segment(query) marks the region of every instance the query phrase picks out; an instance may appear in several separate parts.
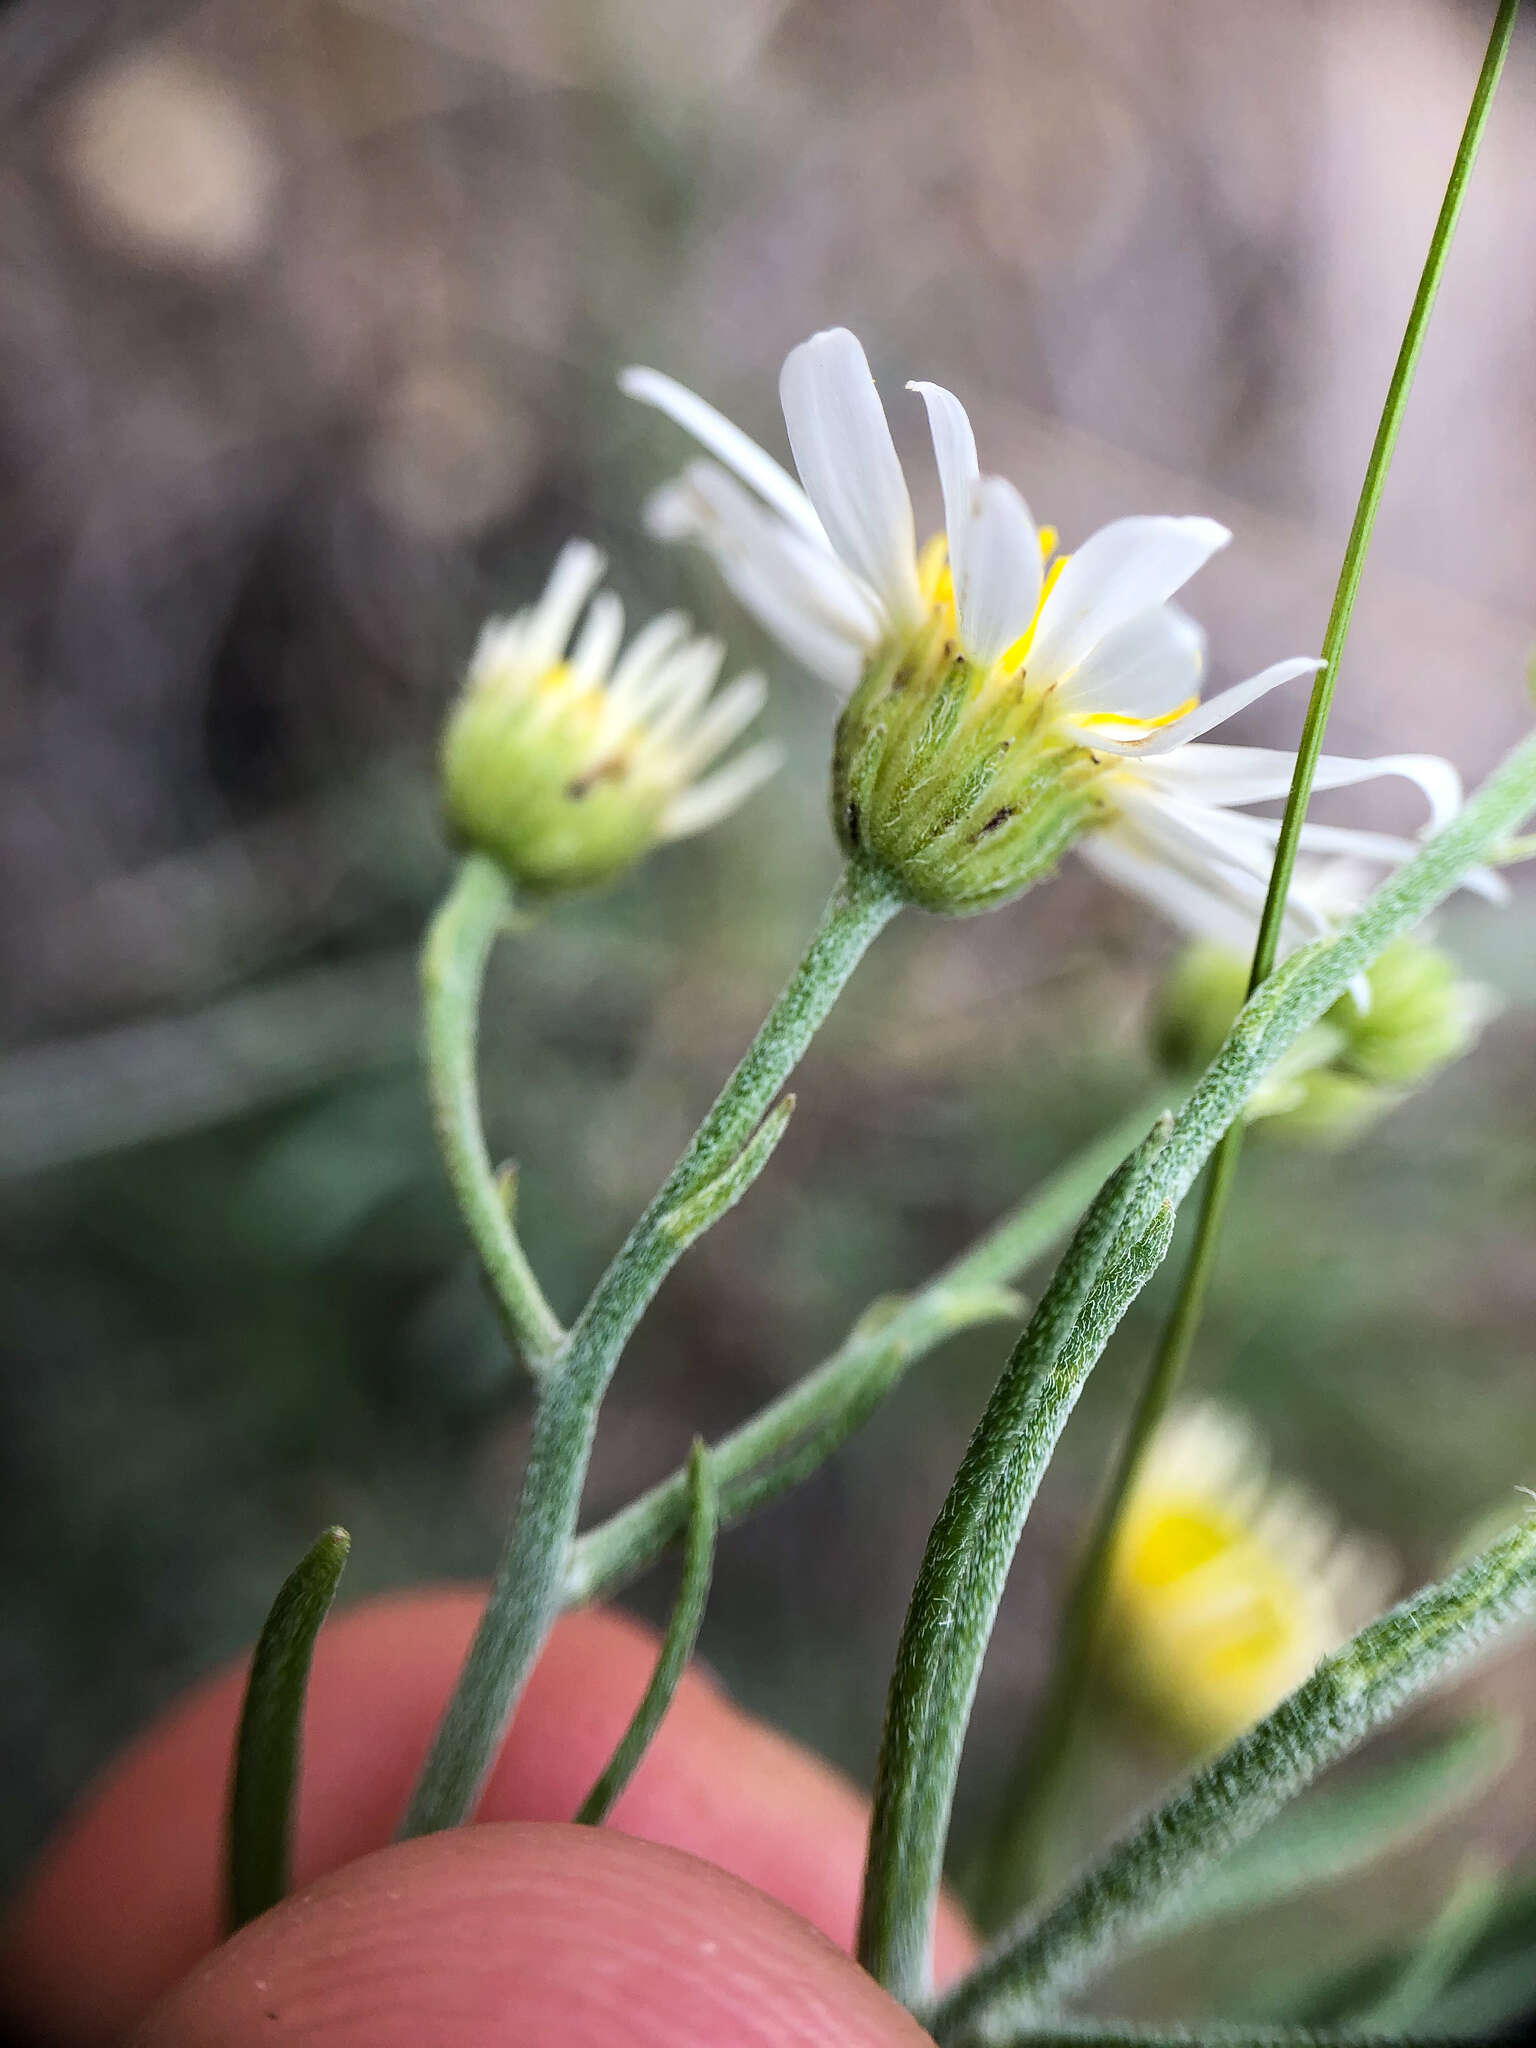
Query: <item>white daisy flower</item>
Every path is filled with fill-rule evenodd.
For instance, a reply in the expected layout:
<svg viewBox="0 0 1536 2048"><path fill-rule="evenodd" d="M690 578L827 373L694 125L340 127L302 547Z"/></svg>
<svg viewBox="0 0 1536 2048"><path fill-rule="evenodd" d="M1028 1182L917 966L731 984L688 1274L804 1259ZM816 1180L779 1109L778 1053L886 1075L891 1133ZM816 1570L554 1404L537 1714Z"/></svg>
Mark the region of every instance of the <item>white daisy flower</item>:
<svg viewBox="0 0 1536 2048"><path fill-rule="evenodd" d="M907 897L937 910L981 910L1039 879L1073 843L1108 877L1201 931L1211 918L1247 917L1264 884L1277 825L1234 808L1286 793L1293 756L1194 743L1274 687L1317 670L1314 658L1288 659L1202 703L1204 634L1170 599L1231 535L1209 518L1154 516L1116 520L1063 557L1010 481L981 472L971 425L960 401L935 383L911 384L926 406L943 496L945 529L919 551L908 489L863 349L849 331L820 332L788 354L779 387L798 479L703 400L654 369L626 370L621 387L685 427L710 454L652 497L647 516L657 533L703 545L740 601L798 659L849 698L840 724L833 787L837 828L848 850L884 868ZM1461 801L1456 771L1435 758L1404 754L1365 762L1324 756L1316 783L1326 789L1393 774L1417 783L1438 826ZM1307 825L1305 845L1391 863L1410 850L1407 841ZM1318 928L1303 892L1292 901L1293 936Z"/></svg>
<svg viewBox="0 0 1536 2048"><path fill-rule="evenodd" d="M1124 1509L1108 1567L1105 1650L1122 1685L1176 1740L1197 1752L1220 1747L1257 1721L1309 1675L1323 1657L1386 1601L1395 1571L1389 1555L1378 1543L1340 1535L1333 1516L1299 1486L1270 1478L1261 1448L1245 1422L1210 1403L1173 1411L1155 1435Z"/></svg>
<svg viewBox="0 0 1536 2048"><path fill-rule="evenodd" d="M462 840L496 859L525 887L544 891L607 879L659 842L699 833L735 809L779 764L778 748L756 744L710 774L705 772L757 716L766 695L762 677L748 673L715 692L725 653L720 640L695 636L686 615L673 611L654 618L624 645L624 613L618 596L599 588L606 560L590 542L573 540L562 549L541 598L508 619L487 622L471 660L462 694L444 733L442 764L449 820Z"/></svg>

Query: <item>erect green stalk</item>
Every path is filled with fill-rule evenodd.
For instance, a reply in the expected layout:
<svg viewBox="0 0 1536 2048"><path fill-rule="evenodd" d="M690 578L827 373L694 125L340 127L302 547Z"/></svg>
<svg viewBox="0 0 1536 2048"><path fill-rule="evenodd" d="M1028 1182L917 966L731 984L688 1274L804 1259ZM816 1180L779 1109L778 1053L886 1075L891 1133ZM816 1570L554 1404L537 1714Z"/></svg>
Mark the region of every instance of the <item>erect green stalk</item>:
<svg viewBox="0 0 1536 2048"><path fill-rule="evenodd" d="M1432 1585L1369 1625L1331 1655L1282 1704L1134 1826L1050 1908L1008 1930L926 2017L942 2048L1009 2041L1034 2020L1049 2028L1049 2009L1150 1930L1178 1916L1183 1895L1327 1768L1482 1648L1499 1630L1536 1607L1536 1522L1528 1522L1498 1539L1448 1579Z"/></svg>
<svg viewBox="0 0 1536 2048"><path fill-rule="evenodd" d="M711 1464L720 1489L720 1521L725 1527L794 1486L841 1446L916 1361L950 1336L981 1321L1017 1316L1022 1305L1007 1287L1076 1222L1102 1182L1152 1122L1163 1102L1161 1098L1138 1108L1084 1148L944 1269L912 1294L877 1304L862 1316L835 1353L710 1449ZM568 1607L605 1595L653 1562L684 1526L687 1514L687 1471L681 1468L573 1543L561 1596Z"/></svg>
<svg viewBox="0 0 1536 2048"><path fill-rule="evenodd" d="M290 1851L297 1791L304 1705L315 1640L329 1610L350 1549L350 1537L343 1528L326 1529L280 1587L253 1652L237 1731L226 1823L225 1862L226 1923L234 1931L279 1902L288 1891Z"/></svg>
<svg viewBox="0 0 1536 2048"><path fill-rule="evenodd" d="M973 1907L984 1930L996 1927L1034 1894L1043 1878L1045 1854L1082 1726L1084 1703L1092 1683L1119 1520L1147 1450L1180 1379L1201 1314L1214 1261L1220 1219L1237 1164L1244 1125L1237 1120L1214 1151L1188 1262L1075 1574L1061 1620L1055 1655L1028 1744L1005 1786L993 1831L974 1885Z"/></svg>
<svg viewBox="0 0 1536 2048"><path fill-rule="evenodd" d="M456 1825L471 1816L523 1686L559 1606L567 1551L577 1518L599 1407L624 1345L650 1300L683 1251L742 1195L765 1164L787 1121L789 1103L773 1102L863 954L901 905L885 882L869 869L850 863L821 920L804 957L683 1156L610 1265L546 1373L535 1417L522 1495L478 1630L401 1828L408 1837Z"/></svg>
<svg viewBox="0 0 1536 2048"><path fill-rule="evenodd" d="M707 1602L719 1522L718 1495L708 1453L696 1440L688 1463L689 1517L681 1583L652 1677L633 1716L610 1759L574 1817L579 1824L598 1825L606 1818L642 1759L665 1716L695 1645Z"/></svg>
<svg viewBox="0 0 1536 2048"><path fill-rule="evenodd" d="M1039 1882L1038 1862L1079 1728L1102 1623L1108 1565L1121 1515L1149 1445L1183 1376L1199 1326L1244 1138L1242 1122L1230 1126L1212 1162L1184 1273L1067 1599L1055 1662L1037 1718L1035 1738L1004 1797L987 1859L983 1912L991 1921L1015 1909ZM1257 936L1249 983L1250 995L1274 970L1291 879L1365 559L1419 357L1511 37L1520 0L1500 2L1387 392L1351 527L1322 644L1322 664L1312 689Z"/></svg>
<svg viewBox="0 0 1536 2048"><path fill-rule="evenodd" d="M895 1996L912 2005L927 1992L929 1942L960 1755L979 1674L1006 1578L1042 1473L1086 1379L1125 1307L1165 1252L1172 1227L1172 1206L1165 1204L1130 1246L1117 1245L1121 1225L1169 1128L1166 1118L1106 1184L1084 1220L998 1382L932 1530L905 1620L888 1697L875 1785L858 1941L859 1961Z"/></svg>
<svg viewBox="0 0 1536 2048"><path fill-rule="evenodd" d="M497 1176L487 1149L480 1113L476 1065L479 1013L487 962L496 938L512 918L512 889L499 868L483 855L467 855L430 928L421 967L425 1056L434 1127L453 1192L506 1329L535 1380L546 1371L566 1334L544 1296L518 1238L511 1213L510 1190Z"/></svg>

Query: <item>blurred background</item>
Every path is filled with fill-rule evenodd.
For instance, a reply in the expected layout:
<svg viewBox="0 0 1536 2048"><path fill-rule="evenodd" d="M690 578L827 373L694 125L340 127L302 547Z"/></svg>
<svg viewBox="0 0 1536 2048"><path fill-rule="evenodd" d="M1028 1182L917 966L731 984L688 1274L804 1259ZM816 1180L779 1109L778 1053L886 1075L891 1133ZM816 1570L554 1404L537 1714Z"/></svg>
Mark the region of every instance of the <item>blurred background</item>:
<svg viewBox="0 0 1536 2048"><path fill-rule="evenodd" d="M909 376L935 376L967 399L987 466L1012 475L1069 544L1124 511L1206 511L1237 535L1193 591L1220 683L1317 644L1371 434L1486 34L1489 8L1410 0L1232 9L1212 0L821 0L213 0L21 0L0 13L0 1003L0 1512L6 1877L111 1750L178 1688L250 1639L282 1574L326 1521L354 1532L347 1596L490 1567L515 1485L528 1422L436 1165L415 1064L414 947L451 867L432 790L434 737L482 617L528 598L569 531L599 538L637 615L679 599L769 671L789 768L724 829L661 856L497 955L483 1037L492 1148L522 1161L524 1237L558 1307L574 1309L761 1016L836 872L823 788L833 706L735 613L703 566L648 542L637 506L682 454L681 436L613 390L626 361L670 369L782 452L775 375L790 344L836 321L865 339L928 518L938 507ZM823 1356L871 1296L913 1282L1154 1086L1146 1013L1174 937L1074 866L1006 912L954 925L910 915L884 940L806 1067L797 1117L771 1174L668 1284L616 1381L598 1447L589 1514L605 1513ZM1536 1474L1531 1332L1536 1279L1536 895L1517 879L1513 908L1453 907L1439 933L1503 1003L1477 1054L1347 1151L1326 1157L1254 1139L1195 1370L1352 1524L1386 1538L1416 1584ZM1341 752L1434 749L1476 779L1530 722L1523 677L1536 633L1536 37L1526 24L1501 91L1385 504L1329 742ZM927 1528L1002 1356L995 1329L929 1359L829 1470L724 1542L703 1649L740 1698L868 1778L894 1638ZM973 1830L1026 1724L1062 1576L1167 1291L1165 1274L1116 1339L1065 1441L1011 1585L969 1752L960 1827ZM1536 1849L1531 1760L1481 1809L1340 1897L1272 1917L1264 1951L1344 1967L1386 1928L1429 1921L1473 1841L1511 1869ZM1232 1940L1155 1957L1120 2004L1262 2006L1251 1950ZM1115 1723L1067 1855L1174 1767L1149 1731ZM1418 821L1389 785L1318 813L1402 828ZM1292 691L1246 715L1237 737L1287 743L1302 708ZM1514 1710L1536 1665L1517 1651L1471 1689ZM629 1597L664 1612L670 1567Z"/></svg>

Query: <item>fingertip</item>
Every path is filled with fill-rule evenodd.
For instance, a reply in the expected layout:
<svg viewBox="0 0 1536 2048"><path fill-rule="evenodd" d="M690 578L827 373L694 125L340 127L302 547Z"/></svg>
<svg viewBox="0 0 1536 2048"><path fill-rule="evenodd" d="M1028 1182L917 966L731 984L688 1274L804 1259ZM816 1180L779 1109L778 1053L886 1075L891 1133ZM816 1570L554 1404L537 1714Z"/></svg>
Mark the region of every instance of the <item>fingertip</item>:
<svg viewBox="0 0 1536 2048"><path fill-rule="evenodd" d="M307 1888L224 1945L158 2006L135 2037L135 2048L277 2048L288 2041L314 2048L501 2048L513 2040L555 2048L818 2048L920 2048L929 2040L913 2019L819 1933L785 1908L706 1862L613 1832L544 1824L492 1823L387 1848Z"/></svg>
<svg viewBox="0 0 1536 2048"><path fill-rule="evenodd" d="M242 1665L198 1688L143 1735L89 1793L41 1860L0 1936L5 2009L40 2038L78 2048L114 2040L220 1940L222 1823L231 1741L245 1676ZM853 1946L868 1818L866 1803L840 1773L733 1705L710 1678L695 1669L686 1674L656 1740L611 1816L611 1827L700 1856L787 1904L844 1949ZM481 1611L483 1592L473 1587L442 1587L370 1602L336 1616L319 1638L307 1704L304 1766L295 1851L295 1882L302 1886L388 1843ZM609 1756L651 1674L657 1645L649 1629L610 1610L590 1609L561 1619L535 1672L481 1806L482 1821L566 1821ZM946 1904L936 1926L936 1971L941 1983L965 1965L975 1946L962 1917Z"/></svg>

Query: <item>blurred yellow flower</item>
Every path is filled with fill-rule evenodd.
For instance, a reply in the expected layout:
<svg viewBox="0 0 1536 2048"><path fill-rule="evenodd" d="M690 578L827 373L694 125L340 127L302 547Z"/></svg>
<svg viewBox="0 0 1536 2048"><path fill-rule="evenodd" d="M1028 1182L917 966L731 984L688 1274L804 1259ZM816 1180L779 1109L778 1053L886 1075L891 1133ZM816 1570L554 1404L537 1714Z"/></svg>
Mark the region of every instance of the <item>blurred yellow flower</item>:
<svg viewBox="0 0 1536 2048"><path fill-rule="evenodd" d="M1299 1488L1271 1480L1253 1437L1237 1418L1209 1404L1171 1414L1155 1437L1125 1509L1111 1558L1106 1606L1106 1653L1117 1681L1176 1741L1196 1754L1219 1747L1252 1725L1309 1675L1319 1660L1385 1599L1392 1575L1385 1553L1367 1540L1341 1539L1331 1515Z"/></svg>

